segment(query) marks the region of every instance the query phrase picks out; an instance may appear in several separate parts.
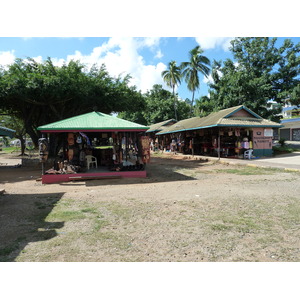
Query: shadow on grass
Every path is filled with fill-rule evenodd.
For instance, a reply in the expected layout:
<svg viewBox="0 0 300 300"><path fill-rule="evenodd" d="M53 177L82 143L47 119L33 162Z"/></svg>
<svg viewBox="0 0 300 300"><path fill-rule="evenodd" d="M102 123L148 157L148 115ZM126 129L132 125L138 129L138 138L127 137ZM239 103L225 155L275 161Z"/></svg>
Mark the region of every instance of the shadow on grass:
<svg viewBox="0 0 300 300"><path fill-rule="evenodd" d="M56 204L62 197L64 193L49 193L47 194L5 194L0 197L0 261L14 261L24 248L27 245L34 242L51 239L57 235L56 229L64 227L64 222L46 222L45 220Z"/></svg>

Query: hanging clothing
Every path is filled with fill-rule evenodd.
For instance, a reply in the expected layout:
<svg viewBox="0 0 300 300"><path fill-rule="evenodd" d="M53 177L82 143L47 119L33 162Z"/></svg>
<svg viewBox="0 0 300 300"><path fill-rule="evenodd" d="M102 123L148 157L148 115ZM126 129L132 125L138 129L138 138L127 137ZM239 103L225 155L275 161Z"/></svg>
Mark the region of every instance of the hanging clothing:
<svg viewBox="0 0 300 300"><path fill-rule="evenodd" d="M85 151L81 150L83 151L80 151L79 158L80 162L84 162L85 161L85 157L86 157Z"/></svg>
<svg viewBox="0 0 300 300"><path fill-rule="evenodd" d="M74 146L74 134L72 133L68 133L68 145L72 146L73 144Z"/></svg>
<svg viewBox="0 0 300 300"><path fill-rule="evenodd" d="M126 147L126 137L123 137L121 143L123 151Z"/></svg>
<svg viewBox="0 0 300 300"><path fill-rule="evenodd" d="M88 146L91 146L91 143L88 137L88 136L81 132L79 132L81 136L83 136L86 140Z"/></svg>
<svg viewBox="0 0 300 300"><path fill-rule="evenodd" d="M242 142L244 143L244 147L242 148L249 149L249 142L248 141L244 141L246 142Z"/></svg>
<svg viewBox="0 0 300 300"><path fill-rule="evenodd" d="M69 149L68 152L68 160L71 161L73 159L74 153L73 149Z"/></svg>

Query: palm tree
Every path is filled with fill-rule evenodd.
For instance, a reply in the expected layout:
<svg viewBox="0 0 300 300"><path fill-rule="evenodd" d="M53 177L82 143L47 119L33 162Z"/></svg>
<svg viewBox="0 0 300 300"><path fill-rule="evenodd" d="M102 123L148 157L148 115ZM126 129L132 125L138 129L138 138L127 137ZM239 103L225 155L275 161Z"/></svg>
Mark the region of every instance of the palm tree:
<svg viewBox="0 0 300 300"><path fill-rule="evenodd" d="M194 94L196 90L200 88L199 72L203 74L203 75L207 77L209 75L210 71L210 61L207 57L202 55L203 51L199 45L198 45L189 52L190 57L190 61L181 63L182 75L185 79L188 89L193 92L192 93L191 110L190 114L192 115L193 106L194 100Z"/></svg>
<svg viewBox="0 0 300 300"><path fill-rule="evenodd" d="M169 68L161 73L162 76L164 81L166 82L167 86L171 87L173 91L174 103L174 107L175 119L177 120L176 100L175 91L175 86L181 83L181 71L180 67L176 65L176 61L171 61L169 64Z"/></svg>

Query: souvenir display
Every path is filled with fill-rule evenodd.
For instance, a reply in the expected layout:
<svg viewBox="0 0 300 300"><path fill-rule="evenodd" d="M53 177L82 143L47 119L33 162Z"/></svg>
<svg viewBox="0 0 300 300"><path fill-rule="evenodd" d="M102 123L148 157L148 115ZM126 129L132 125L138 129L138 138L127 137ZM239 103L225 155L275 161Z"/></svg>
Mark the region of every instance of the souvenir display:
<svg viewBox="0 0 300 300"><path fill-rule="evenodd" d="M48 145L48 140L45 138L40 138L39 141L39 151L40 161L42 162L46 162L48 158L48 152L49 154Z"/></svg>
<svg viewBox="0 0 300 300"><path fill-rule="evenodd" d="M65 133L65 145L63 150L55 160L54 167L45 172L48 174L70 174L80 172L92 171L104 169L112 171L131 171L144 169L144 164L150 161L149 141L147 136L139 137L137 133L119 133L115 132L99 133L85 133L81 132L77 133ZM87 159L92 156L94 164L88 164ZM47 148L44 141L43 145L43 149ZM46 152L41 152L41 154Z"/></svg>

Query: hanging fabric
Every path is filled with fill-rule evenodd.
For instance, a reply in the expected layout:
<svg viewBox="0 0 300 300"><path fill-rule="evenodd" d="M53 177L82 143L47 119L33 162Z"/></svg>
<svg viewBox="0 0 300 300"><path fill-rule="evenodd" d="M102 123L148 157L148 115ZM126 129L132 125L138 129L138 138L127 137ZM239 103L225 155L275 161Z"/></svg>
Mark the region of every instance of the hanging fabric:
<svg viewBox="0 0 300 300"><path fill-rule="evenodd" d="M91 143L88 137L88 136L81 132L79 132L81 136L85 138L88 146L91 146Z"/></svg>
<svg viewBox="0 0 300 300"><path fill-rule="evenodd" d="M69 146L74 145L74 134L72 133L68 133L68 145L71 145Z"/></svg>

